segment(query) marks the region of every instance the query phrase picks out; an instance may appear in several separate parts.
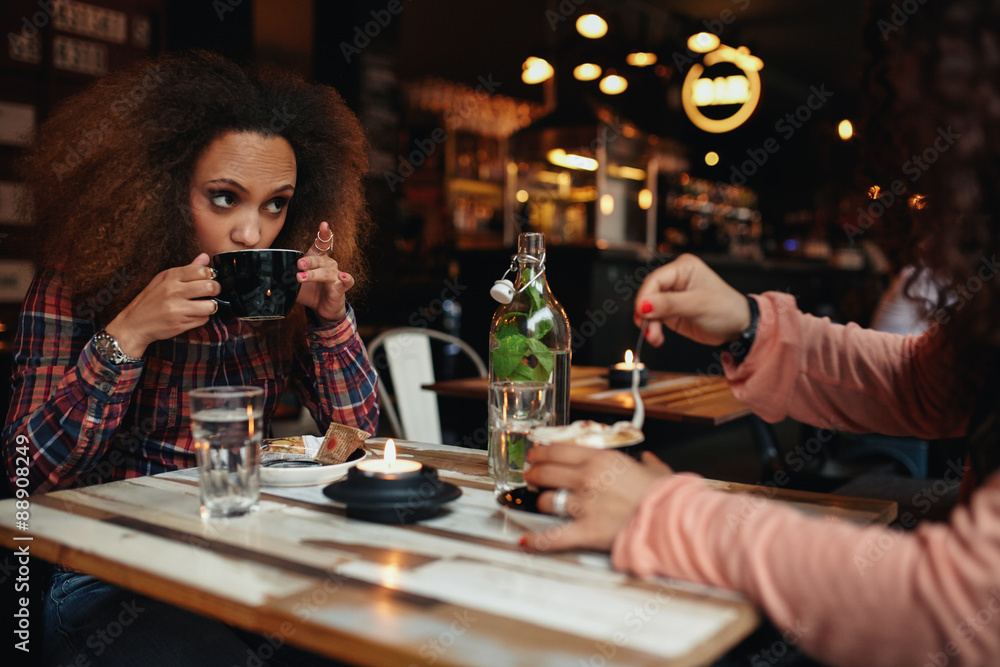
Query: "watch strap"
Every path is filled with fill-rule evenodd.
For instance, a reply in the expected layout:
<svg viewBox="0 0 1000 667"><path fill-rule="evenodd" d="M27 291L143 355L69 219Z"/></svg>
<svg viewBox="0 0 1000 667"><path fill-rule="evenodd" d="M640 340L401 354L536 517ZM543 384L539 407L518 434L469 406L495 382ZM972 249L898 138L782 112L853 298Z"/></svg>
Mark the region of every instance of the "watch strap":
<svg viewBox="0 0 1000 667"><path fill-rule="evenodd" d="M750 323L746 329L742 331L736 340L720 346L721 351L730 355L734 366L739 366L749 353L755 338L759 320L759 308L755 299L751 296L746 296L750 312Z"/></svg>

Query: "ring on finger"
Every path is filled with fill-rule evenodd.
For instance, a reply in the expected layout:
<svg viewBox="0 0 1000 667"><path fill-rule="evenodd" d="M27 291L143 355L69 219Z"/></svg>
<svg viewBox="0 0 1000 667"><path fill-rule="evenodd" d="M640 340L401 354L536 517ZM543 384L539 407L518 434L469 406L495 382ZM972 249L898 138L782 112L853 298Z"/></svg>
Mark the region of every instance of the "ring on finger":
<svg viewBox="0 0 1000 667"><path fill-rule="evenodd" d="M213 300L214 308L213 312L210 314L213 315L217 313L219 309L219 305L218 301Z"/></svg>
<svg viewBox="0 0 1000 667"><path fill-rule="evenodd" d="M324 253L329 251L332 247L332 242L328 247L324 248L320 248L316 241L314 241L314 247L319 251Z"/></svg>
<svg viewBox="0 0 1000 667"><path fill-rule="evenodd" d="M569 515L566 509L569 493L569 489L565 488L559 488L554 492L552 500L552 513L557 516L564 517L568 517Z"/></svg>
<svg viewBox="0 0 1000 667"><path fill-rule="evenodd" d="M317 240L322 243L328 243L332 241L334 236L334 235L331 229L330 232L330 237L326 239L322 238L319 232L317 234Z"/></svg>

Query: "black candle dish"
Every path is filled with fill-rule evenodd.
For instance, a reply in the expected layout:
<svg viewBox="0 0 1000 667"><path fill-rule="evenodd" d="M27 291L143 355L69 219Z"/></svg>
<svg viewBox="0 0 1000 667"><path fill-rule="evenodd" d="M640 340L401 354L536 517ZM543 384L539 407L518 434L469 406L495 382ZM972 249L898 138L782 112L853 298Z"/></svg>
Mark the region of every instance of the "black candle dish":
<svg viewBox="0 0 1000 667"><path fill-rule="evenodd" d="M400 474L371 472L355 468L350 469L345 480L333 483L323 489L323 493L332 500L345 504L348 517L386 524L408 524L433 517L443 504L457 499L462 493L456 485L440 481L436 468L424 465L420 470Z"/></svg>
<svg viewBox="0 0 1000 667"><path fill-rule="evenodd" d="M631 387L633 371L631 370L617 368L613 366L608 371L609 388L626 388ZM639 386L643 387L647 385L649 378L649 370L643 365L639 370Z"/></svg>

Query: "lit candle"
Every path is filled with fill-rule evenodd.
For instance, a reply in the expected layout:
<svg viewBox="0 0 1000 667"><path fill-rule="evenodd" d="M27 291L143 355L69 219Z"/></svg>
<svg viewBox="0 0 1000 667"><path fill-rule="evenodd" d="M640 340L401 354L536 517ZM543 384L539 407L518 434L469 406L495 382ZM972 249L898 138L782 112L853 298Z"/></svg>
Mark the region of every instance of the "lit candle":
<svg viewBox="0 0 1000 667"><path fill-rule="evenodd" d="M634 370L637 370L639 374L639 386L646 386L649 376L646 366L641 362L635 363L633 360L633 351L627 350L624 356L624 362L620 362L615 364L609 368L609 386L617 388L630 387L632 383L632 375Z"/></svg>
<svg viewBox="0 0 1000 667"><path fill-rule="evenodd" d="M617 363L614 367L620 370L631 371L635 368L639 368L641 370L646 366L640 362L636 365L633 361L633 352L630 350L626 350L624 357L624 362Z"/></svg>
<svg viewBox="0 0 1000 667"><path fill-rule="evenodd" d="M362 460L355 466L358 470L363 471L367 475L387 479L396 479L402 476L410 476L419 472L423 466L420 462L408 460L397 460L395 446L393 440L389 439L386 443L383 459Z"/></svg>

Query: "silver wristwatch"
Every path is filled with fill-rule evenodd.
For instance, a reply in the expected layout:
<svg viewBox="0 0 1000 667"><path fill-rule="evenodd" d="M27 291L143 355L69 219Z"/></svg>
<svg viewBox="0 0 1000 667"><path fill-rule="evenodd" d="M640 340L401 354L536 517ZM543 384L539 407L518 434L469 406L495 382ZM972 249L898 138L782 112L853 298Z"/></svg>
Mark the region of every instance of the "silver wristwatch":
<svg viewBox="0 0 1000 667"><path fill-rule="evenodd" d="M92 339L95 349L108 361L115 365L121 365L127 363L137 363L144 360L141 358L134 358L127 355L123 352L117 340L105 330L100 330Z"/></svg>

